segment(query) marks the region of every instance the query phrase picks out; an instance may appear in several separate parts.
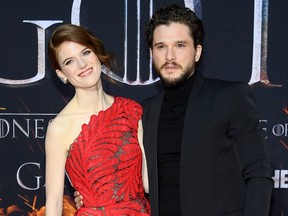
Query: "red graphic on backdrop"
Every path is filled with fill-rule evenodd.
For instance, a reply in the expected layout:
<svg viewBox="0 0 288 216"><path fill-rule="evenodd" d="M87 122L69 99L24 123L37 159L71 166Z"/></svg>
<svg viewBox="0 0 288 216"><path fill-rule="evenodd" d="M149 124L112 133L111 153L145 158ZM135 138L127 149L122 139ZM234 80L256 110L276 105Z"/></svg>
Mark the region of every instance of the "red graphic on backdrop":
<svg viewBox="0 0 288 216"><path fill-rule="evenodd" d="M24 204L31 208L31 210L32 211L26 212L23 210L17 205L12 205L8 207L7 208L7 209L2 208L2 210L0 207L0 216L7 216L14 215L17 213L22 215L22 214L30 216L45 216L45 206L43 206L39 209L36 208L37 196L35 196L32 203L29 200L22 196L18 194L19 197L23 200ZM64 195L63 202L63 215L68 216L74 216L74 214L76 210L75 204L72 198L68 196ZM0 197L0 201L2 200Z"/></svg>

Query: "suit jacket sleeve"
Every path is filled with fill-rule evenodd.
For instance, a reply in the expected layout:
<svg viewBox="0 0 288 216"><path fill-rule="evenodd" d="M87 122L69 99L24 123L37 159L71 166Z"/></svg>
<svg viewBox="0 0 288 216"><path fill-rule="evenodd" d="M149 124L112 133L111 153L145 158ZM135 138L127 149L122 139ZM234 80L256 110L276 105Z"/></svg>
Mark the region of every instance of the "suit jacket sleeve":
<svg viewBox="0 0 288 216"><path fill-rule="evenodd" d="M250 87L246 83L238 85L235 92L235 101L231 114L228 134L236 141L235 149L241 169L241 173L246 183L246 194L244 208L244 216L269 216L270 200L273 183L269 157L268 154L267 144L260 126L259 123L259 115L254 97Z"/></svg>

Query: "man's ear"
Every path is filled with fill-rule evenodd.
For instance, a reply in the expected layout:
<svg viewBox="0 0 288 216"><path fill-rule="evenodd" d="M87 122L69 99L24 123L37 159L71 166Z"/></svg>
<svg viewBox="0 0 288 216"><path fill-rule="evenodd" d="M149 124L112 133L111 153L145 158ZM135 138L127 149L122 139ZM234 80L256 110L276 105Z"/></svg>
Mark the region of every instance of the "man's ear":
<svg viewBox="0 0 288 216"><path fill-rule="evenodd" d="M197 45L196 48L195 58L195 62L198 62L200 59L202 52L202 45Z"/></svg>

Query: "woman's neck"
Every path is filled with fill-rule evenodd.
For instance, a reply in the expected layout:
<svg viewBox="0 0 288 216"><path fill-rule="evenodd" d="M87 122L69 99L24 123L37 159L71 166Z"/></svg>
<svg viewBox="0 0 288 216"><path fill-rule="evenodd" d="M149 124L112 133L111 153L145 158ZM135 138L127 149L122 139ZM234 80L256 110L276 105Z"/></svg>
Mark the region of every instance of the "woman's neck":
<svg viewBox="0 0 288 216"><path fill-rule="evenodd" d="M73 101L74 108L80 111L81 112L87 112L97 114L99 111L104 110L111 106L114 101L113 97L105 93L103 89L99 89L101 90L93 90L89 91L85 90L85 91L80 90L76 92L74 97L72 98L71 102Z"/></svg>

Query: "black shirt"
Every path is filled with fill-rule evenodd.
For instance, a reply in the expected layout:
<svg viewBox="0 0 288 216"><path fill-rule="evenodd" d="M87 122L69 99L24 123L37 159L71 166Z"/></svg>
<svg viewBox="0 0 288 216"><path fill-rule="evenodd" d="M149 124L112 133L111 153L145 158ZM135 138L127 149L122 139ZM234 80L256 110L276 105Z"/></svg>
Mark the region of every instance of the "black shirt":
<svg viewBox="0 0 288 216"><path fill-rule="evenodd" d="M158 169L159 203L159 215L164 216L172 215L179 216L181 215L180 197L180 166L181 144L184 122L188 101L195 78L195 73L185 81L185 82L178 86L170 87L164 87L165 94L161 110L158 128L158 143L157 147Z"/></svg>

